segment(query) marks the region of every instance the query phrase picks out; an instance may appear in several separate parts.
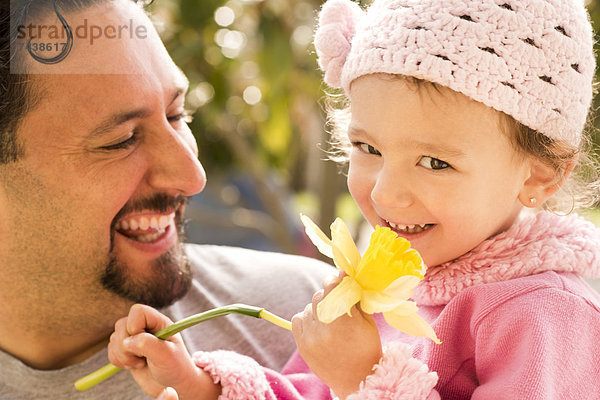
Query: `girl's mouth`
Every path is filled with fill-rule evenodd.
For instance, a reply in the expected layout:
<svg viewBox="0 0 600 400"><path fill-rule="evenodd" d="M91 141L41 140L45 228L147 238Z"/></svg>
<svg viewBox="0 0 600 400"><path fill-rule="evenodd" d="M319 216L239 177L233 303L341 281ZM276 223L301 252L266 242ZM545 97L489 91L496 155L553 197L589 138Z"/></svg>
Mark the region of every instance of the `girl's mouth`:
<svg viewBox="0 0 600 400"><path fill-rule="evenodd" d="M400 233L407 234L414 234L423 232L429 229L436 224L419 224L409 225L397 224L386 220L387 225L392 229Z"/></svg>

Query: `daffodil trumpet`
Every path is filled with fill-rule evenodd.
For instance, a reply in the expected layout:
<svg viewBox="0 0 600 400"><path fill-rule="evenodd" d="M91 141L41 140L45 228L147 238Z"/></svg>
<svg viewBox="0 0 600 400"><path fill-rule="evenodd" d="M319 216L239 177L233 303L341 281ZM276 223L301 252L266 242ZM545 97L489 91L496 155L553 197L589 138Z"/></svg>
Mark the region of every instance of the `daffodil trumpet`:
<svg viewBox="0 0 600 400"><path fill-rule="evenodd" d="M153 334L160 339L166 339L188 328L197 324L211 319L230 314L239 314L264 319L278 326L291 331L292 327L291 322L280 317L262 308L243 304L231 304L190 316L175 323ZM76 381L75 386L77 390L84 391L91 388L116 374L122 369L109 363L105 366L90 374Z"/></svg>
<svg viewBox="0 0 600 400"><path fill-rule="evenodd" d="M377 226L371 237L369 245L362 258L345 223L338 217L331 225L331 240L308 216L300 215L308 236L322 254L332 259L338 269L344 271L345 275L342 280L317 306L317 315L320 321L329 323L346 313L351 316L350 311L355 304L359 303L362 311L368 314L382 313L387 323L393 327L412 336L427 337L437 343L441 343L433 330L425 320L417 314L418 308L415 302L408 300L413 296L414 289L423 278L426 272L426 267L418 252L411 248L409 241L399 236L389 228Z"/></svg>

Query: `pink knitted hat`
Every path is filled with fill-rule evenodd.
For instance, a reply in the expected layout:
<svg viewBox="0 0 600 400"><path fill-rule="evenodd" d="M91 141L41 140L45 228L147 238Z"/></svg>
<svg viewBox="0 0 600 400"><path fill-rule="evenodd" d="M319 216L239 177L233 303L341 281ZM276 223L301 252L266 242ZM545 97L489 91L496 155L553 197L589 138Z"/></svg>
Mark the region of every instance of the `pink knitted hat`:
<svg viewBox="0 0 600 400"><path fill-rule="evenodd" d="M579 144L592 98L592 81L595 65L591 25L582 0L375 0L366 12L351 0L329 0L323 5L315 38L318 61L328 85L343 89L348 95L351 82L362 75L377 73L388 73L415 77L443 85L511 116L523 124L555 140L562 140L574 145Z"/></svg>

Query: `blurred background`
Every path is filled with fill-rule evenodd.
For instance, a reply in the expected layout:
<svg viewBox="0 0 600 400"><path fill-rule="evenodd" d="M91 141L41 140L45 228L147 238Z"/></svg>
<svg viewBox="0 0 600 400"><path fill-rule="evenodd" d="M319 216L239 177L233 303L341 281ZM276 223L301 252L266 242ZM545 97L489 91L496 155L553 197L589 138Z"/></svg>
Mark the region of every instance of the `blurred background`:
<svg viewBox="0 0 600 400"><path fill-rule="evenodd" d="M188 234L190 242L231 245L257 249L318 256L306 238L297 215L301 212L307 214L322 227L327 227L338 215L345 220L360 242L364 243L369 231L360 236L361 216L346 190L344 171L335 163L327 160L328 139L324 108L324 90L312 41L320 0L155 0L150 10L169 52L191 81L186 103L194 118L191 127L199 144L200 159L206 170L208 179L206 190L193 198L187 212L189 220ZM600 28L600 0L585 1L596 28ZM598 213L591 212L588 217L599 222Z"/></svg>

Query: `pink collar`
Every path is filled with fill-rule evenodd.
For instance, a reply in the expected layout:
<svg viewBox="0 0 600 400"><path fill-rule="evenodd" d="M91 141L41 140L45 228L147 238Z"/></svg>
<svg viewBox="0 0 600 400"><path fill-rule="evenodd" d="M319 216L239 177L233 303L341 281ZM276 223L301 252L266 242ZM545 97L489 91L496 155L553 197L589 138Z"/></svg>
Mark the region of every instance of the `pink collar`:
<svg viewBox="0 0 600 400"><path fill-rule="evenodd" d="M455 260L428 269L424 279L415 290L413 298L419 305L446 305L456 294L471 286L508 280L548 271L567 272L574 272L584 277L589 278L600 276L600 230L591 223L576 215L560 216L546 212L541 212L534 215L529 215L521 218L507 230L483 242L471 251Z"/></svg>

